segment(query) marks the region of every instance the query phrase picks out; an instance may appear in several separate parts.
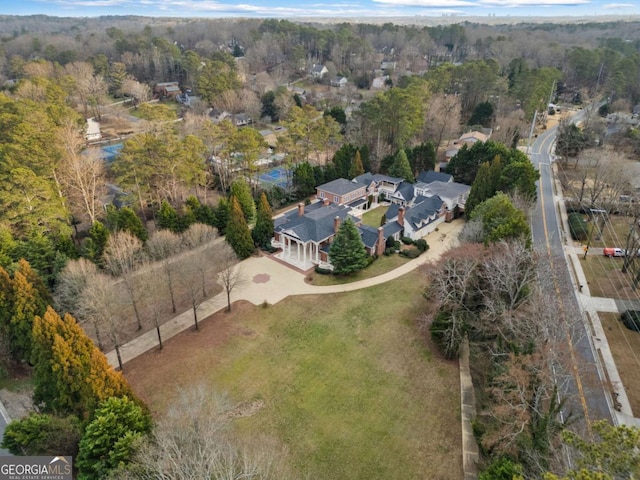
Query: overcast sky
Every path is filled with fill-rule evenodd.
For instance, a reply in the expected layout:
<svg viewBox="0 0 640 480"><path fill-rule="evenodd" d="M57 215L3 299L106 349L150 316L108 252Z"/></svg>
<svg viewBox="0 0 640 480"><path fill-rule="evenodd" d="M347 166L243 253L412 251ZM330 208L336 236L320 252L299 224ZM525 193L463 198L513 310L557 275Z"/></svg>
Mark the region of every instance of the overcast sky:
<svg viewBox="0 0 640 480"><path fill-rule="evenodd" d="M0 0L0 14L17 15L40 14L63 16L137 15L148 16L209 17L372 17L464 15L475 16L545 16L640 15L640 0L607 1L603 0L331 0L323 1L279 0L246 0L242 3L236 3L230 0L215 1L211 0Z"/></svg>

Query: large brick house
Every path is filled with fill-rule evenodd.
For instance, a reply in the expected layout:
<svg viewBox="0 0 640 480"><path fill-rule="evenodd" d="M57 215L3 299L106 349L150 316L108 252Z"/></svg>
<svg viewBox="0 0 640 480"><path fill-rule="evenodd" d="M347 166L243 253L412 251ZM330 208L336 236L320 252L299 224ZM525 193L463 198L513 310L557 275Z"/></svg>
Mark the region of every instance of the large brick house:
<svg viewBox="0 0 640 480"><path fill-rule="evenodd" d="M301 203L294 209L274 219L274 237L271 245L282 250L277 255L280 259L305 271L315 265L330 267L329 248L341 224L349 217L358 229L369 255L379 255L384 252L386 239L391 237L398 241L402 235L416 240L435 230L440 223L452 220L458 213L463 211L470 187L453 182L450 175L433 172L423 174L421 178L429 182L407 183L398 178L381 175L364 174L352 180L338 179L316 187L318 201L308 205ZM391 203L385 215L386 223L377 228L362 224L359 216L366 207L369 195L375 198L383 191Z"/></svg>

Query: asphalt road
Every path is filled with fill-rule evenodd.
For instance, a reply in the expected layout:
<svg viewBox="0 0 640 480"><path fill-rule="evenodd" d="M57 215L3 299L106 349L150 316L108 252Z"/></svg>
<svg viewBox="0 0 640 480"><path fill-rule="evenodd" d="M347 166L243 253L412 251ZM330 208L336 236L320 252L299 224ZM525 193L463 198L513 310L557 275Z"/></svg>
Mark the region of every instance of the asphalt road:
<svg viewBox="0 0 640 480"><path fill-rule="evenodd" d="M569 399L566 410L570 409L572 414L587 421L585 425L589 425L595 420L612 418L607 398L598 374L594 351L590 342L588 327L579 307L576 292L572 287L569 266L563 253L563 241L559 224L558 211L554 203L553 177L551 165L553 157L551 153L558 128L554 126L537 137L531 146L529 153L531 160L541 174L538 184L538 197L531 221L532 234L534 246L540 251L548 254L553 278L548 287L548 298L556 298L559 318L566 317L567 345L575 368L568 377L565 394ZM580 112L573 120L579 120Z"/></svg>

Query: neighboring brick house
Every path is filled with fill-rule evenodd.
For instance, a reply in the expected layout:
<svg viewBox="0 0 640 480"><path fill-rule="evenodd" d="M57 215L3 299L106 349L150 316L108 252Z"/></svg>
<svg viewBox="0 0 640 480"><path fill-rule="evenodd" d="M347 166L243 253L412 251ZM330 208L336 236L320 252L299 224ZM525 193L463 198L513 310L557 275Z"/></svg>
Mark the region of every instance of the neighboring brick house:
<svg viewBox="0 0 640 480"><path fill-rule="evenodd" d="M175 98L182 93L179 87L179 82L160 82L154 86L153 93L161 97L171 97Z"/></svg>
<svg viewBox="0 0 640 480"><path fill-rule="evenodd" d="M358 201L367 200L367 186L361 183L340 178L316 187L317 192L316 197L322 200L326 199L333 203L340 205L346 205Z"/></svg>

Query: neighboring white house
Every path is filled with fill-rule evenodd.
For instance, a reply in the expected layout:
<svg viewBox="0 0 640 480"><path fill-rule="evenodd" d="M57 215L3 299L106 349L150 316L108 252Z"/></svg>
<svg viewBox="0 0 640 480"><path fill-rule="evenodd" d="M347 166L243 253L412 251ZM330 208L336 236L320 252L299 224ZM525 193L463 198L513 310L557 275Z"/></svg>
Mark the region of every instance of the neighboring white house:
<svg viewBox="0 0 640 480"><path fill-rule="evenodd" d="M330 85L334 87L342 87L347 85L348 81L346 77L342 76L337 76L333 78L332 78L330 82Z"/></svg>
<svg viewBox="0 0 640 480"><path fill-rule="evenodd" d="M314 64L311 70L311 74L314 79L321 79L329 72L327 68L324 65L320 64Z"/></svg>
<svg viewBox="0 0 640 480"><path fill-rule="evenodd" d="M85 131L85 138L87 142L97 141L101 139L102 137L100 128L100 124L93 118L87 119L87 123Z"/></svg>

